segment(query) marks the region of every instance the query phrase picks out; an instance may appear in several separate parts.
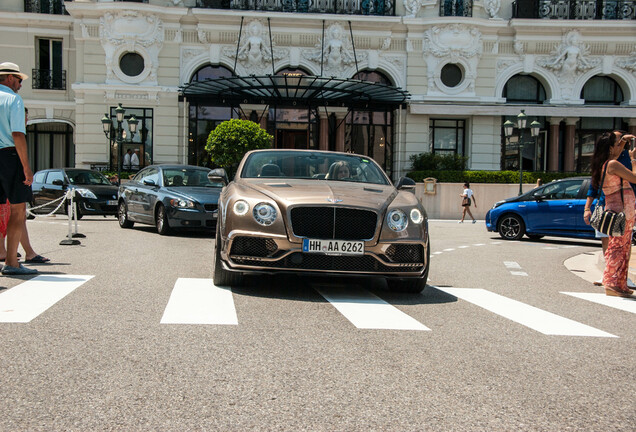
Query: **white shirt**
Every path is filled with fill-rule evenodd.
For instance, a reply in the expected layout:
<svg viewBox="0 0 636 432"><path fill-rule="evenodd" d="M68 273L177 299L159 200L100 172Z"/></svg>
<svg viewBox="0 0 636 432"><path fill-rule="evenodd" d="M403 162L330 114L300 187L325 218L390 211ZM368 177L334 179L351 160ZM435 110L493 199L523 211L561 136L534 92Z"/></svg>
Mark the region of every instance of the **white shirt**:
<svg viewBox="0 0 636 432"><path fill-rule="evenodd" d="M126 153L123 158L123 167L126 168L130 168L131 164L131 158L130 154Z"/></svg>
<svg viewBox="0 0 636 432"><path fill-rule="evenodd" d="M464 195L469 198L471 198L473 194L473 193L472 189L471 189L467 188L469 189L464 189L463 195Z"/></svg>
<svg viewBox="0 0 636 432"><path fill-rule="evenodd" d="M139 168L139 159L136 153L135 153L131 156L130 161L131 159L132 168Z"/></svg>

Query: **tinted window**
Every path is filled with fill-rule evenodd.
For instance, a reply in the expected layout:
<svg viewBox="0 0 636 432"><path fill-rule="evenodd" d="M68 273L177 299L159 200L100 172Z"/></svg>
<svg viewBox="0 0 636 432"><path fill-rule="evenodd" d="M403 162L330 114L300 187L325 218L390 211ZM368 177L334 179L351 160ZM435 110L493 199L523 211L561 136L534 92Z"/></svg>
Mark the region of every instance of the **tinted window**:
<svg viewBox="0 0 636 432"><path fill-rule="evenodd" d="M66 173L69 180L71 184L86 185L110 185L109 181L104 175L100 173L95 171L81 170L67 170Z"/></svg>
<svg viewBox="0 0 636 432"><path fill-rule="evenodd" d="M159 179L159 173L158 169L154 168L149 168L148 170L144 171L144 174L140 181L142 182L149 180L155 183L155 185L159 185L160 184Z"/></svg>
<svg viewBox="0 0 636 432"><path fill-rule="evenodd" d="M60 180L64 182L64 176L62 172L60 171L50 171L47 176L46 181L47 184L52 184L54 180Z"/></svg>
<svg viewBox="0 0 636 432"><path fill-rule="evenodd" d="M34 175L34 183L43 183L46 175L46 172L39 172Z"/></svg>
<svg viewBox="0 0 636 432"><path fill-rule="evenodd" d="M573 199L577 197L583 180L579 180L575 181L569 181L559 182L552 184L547 185L543 190L543 195L545 195L547 199Z"/></svg>

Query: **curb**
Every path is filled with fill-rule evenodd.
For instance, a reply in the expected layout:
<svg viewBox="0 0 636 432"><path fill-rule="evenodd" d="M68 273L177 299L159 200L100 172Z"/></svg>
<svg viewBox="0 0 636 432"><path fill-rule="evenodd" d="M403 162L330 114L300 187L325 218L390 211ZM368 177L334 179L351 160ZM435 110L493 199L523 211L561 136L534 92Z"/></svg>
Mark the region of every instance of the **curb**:
<svg viewBox="0 0 636 432"><path fill-rule="evenodd" d="M598 251L596 252L589 252L577 255L566 260L564 264L567 269L574 274L591 283L602 278L605 265L602 251ZM636 281L636 254L632 254L628 271L628 277L634 281Z"/></svg>

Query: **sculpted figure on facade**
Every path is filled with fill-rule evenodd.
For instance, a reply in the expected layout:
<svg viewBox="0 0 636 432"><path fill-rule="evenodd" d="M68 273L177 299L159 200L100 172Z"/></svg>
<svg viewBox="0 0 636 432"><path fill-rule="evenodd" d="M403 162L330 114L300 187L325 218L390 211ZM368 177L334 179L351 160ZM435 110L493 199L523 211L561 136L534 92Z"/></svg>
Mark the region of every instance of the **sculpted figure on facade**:
<svg viewBox="0 0 636 432"><path fill-rule="evenodd" d="M417 15L420 10L422 6L422 0L403 0L403 4L405 9L407 13L404 17L413 17L417 16Z"/></svg>
<svg viewBox="0 0 636 432"><path fill-rule="evenodd" d="M334 75L343 73L346 67L355 63L355 59L352 44L346 36L342 24L336 23L330 25L326 32L324 48L324 58L323 55L323 44L321 39L314 49L307 51L302 54L306 59L319 63L322 61L324 69L333 73ZM357 56L359 61L366 58L366 53L358 53Z"/></svg>
<svg viewBox="0 0 636 432"><path fill-rule="evenodd" d="M633 73L636 73L636 47L634 47L634 49L630 54L630 56L626 58L618 59L616 62L617 66L630 71Z"/></svg>
<svg viewBox="0 0 636 432"><path fill-rule="evenodd" d="M501 0L484 0L484 7L490 18L496 19L500 17L497 15L501 7Z"/></svg>
<svg viewBox="0 0 636 432"><path fill-rule="evenodd" d="M276 61L289 55L289 49L278 48L269 46L267 33L262 22L256 19L247 24L245 35L240 41L240 45L237 54L236 47L224 47L222 51L224 55L230 58L234 58L238 56L238 60L245 69L247 73L259 74L264 73L271 73L271 66L272 56Z"/></svg>
<svg viewBox="0 0 636 432"><path fill-rule="evenodd" d="M563 38L562 42L555 49L550 57L538 60L538 64L554 71L557 72L561 79L569 82L573 82L579 73L595 67L600 63L600 59L591 59L589 56L590 51L588 46L580 42L580 33L575 30L570 30Z"/></svg>
<svg viewBox="0 0 636 432"><path fill-rule="evenodd" d="M140 80L136 77L128 77L119 71L118 59L124 52L135 52L141 55L147 63L143 69L148 73L142 73L141 80L153 83L157 83L158 55L164 43L164 30L162 21L154 15L147 15L134 11L127 10L116 13L108 13L100 18L100 41L105 52L106 75L106 82L122 81L135 82Z"/></svg>

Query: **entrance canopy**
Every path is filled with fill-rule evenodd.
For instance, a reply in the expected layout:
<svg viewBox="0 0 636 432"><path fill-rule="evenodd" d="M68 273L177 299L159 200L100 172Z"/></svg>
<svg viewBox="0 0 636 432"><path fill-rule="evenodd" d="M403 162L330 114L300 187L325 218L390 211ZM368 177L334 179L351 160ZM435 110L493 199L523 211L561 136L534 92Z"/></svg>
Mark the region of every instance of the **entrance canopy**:
<svg viewBox="0 0 636 432"><path fill-rule="evenodd" d="M395 108L407 100L409 93L397 87L375 82L347 79L288 74L283 75L247 76L225 77L193 82L180 87L181 94L189 100L198 100L219 105L258 104L296 106L337 106L371 110Z"/></svg>

